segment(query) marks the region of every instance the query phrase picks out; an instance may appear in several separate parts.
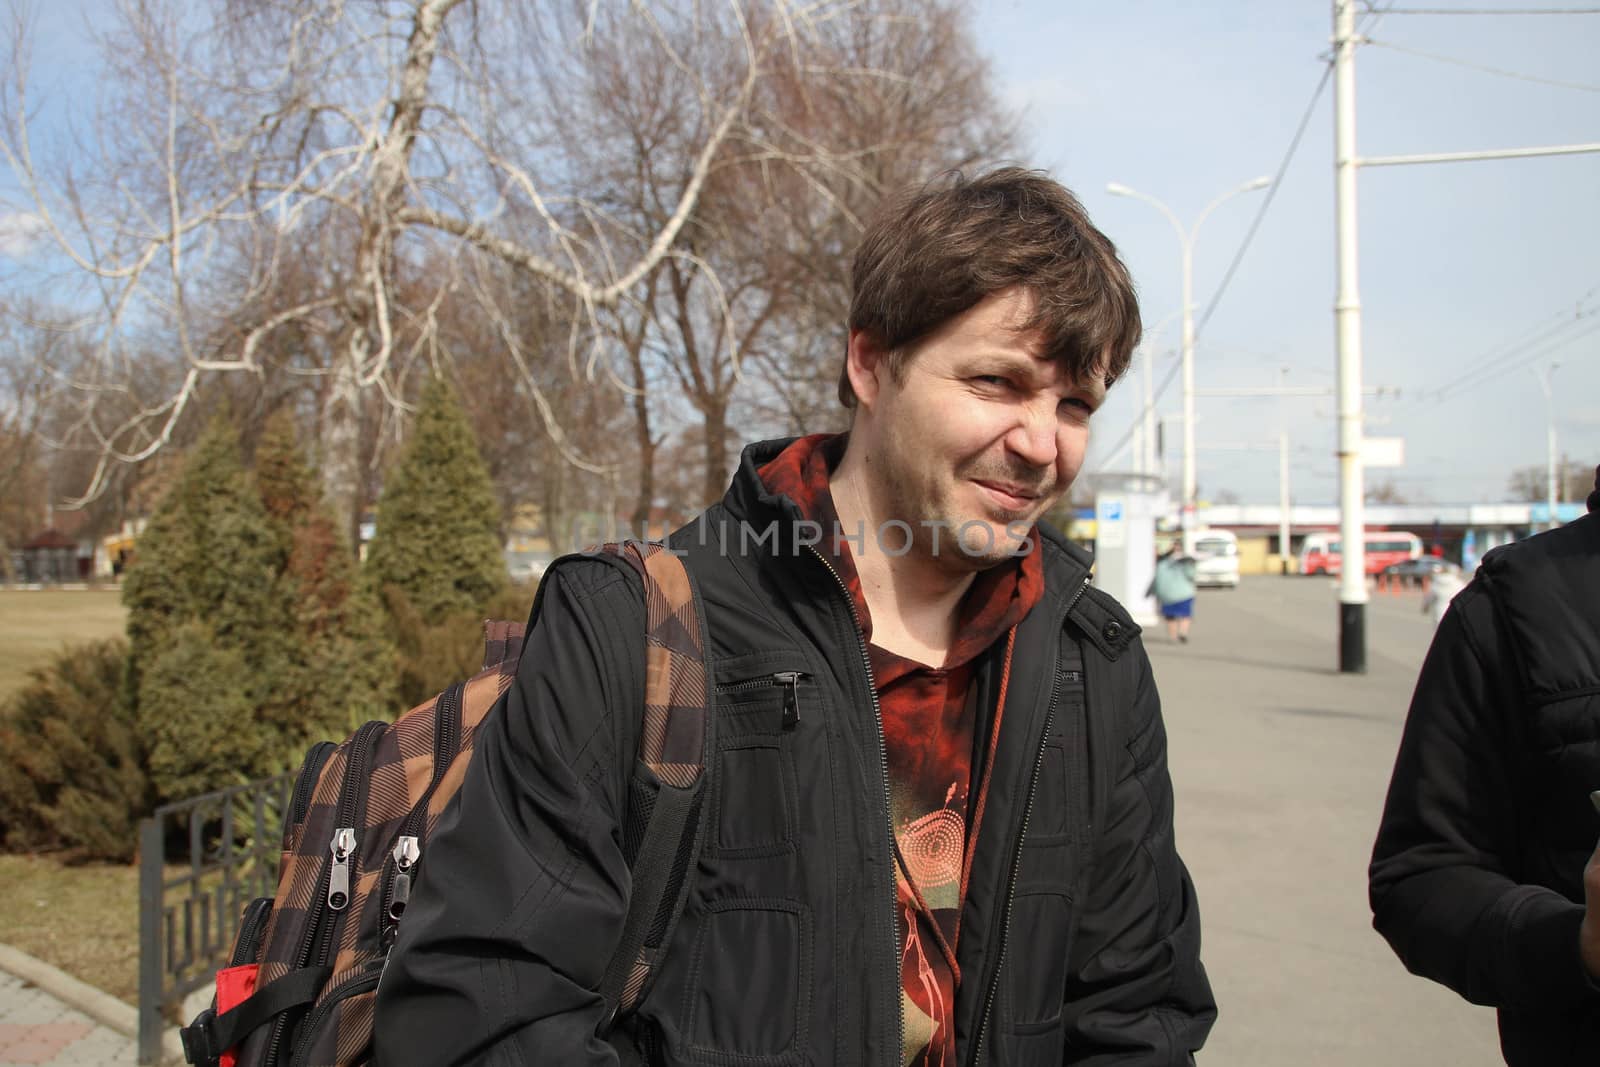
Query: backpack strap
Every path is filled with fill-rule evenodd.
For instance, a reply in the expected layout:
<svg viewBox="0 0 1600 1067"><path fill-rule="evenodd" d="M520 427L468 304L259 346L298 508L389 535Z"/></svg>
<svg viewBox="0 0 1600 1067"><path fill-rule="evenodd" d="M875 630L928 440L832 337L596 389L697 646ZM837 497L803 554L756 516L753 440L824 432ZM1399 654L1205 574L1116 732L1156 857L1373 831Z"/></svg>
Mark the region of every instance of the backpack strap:
<svg viewBox="0 0 1600 1067"><path fill-rule="evenodd" d="M646 826L631 867L632 889L621 941L608 966L599 989L606 1005L600 1032L604 1033L641 1003L659 960L687 900L702 833L700 815L713 734L713 678L703 606L681 557L659 543L625 542L602 549L626 562L642 578L646 613L646 662L644 703L636 772L654 791L630 789L630 802L648 803L649 812L630 812L629 821L642 820Z"/></svg>
<svg viewBox="0 0 1600 1067"><path fill-rule="evenodd" d="M186 1059L189 1064L208 1065L217 1063L224 1052L237 1046L250 1033L292 1008L309 1005L315 1001L332 972L331 966L297 969L268 985L234 1007L220 1014L211 1009L204 1011L188 1026L179 1031Z"/></svg>
<svg viewBox="0 0 1600 1067"><path fill-rule="evenodd" d="M484 622L485 640L485 652L482 670L497 668L505 675L514 675L520 656L524 635L524 624L516 621L491 619Z"/></svg>

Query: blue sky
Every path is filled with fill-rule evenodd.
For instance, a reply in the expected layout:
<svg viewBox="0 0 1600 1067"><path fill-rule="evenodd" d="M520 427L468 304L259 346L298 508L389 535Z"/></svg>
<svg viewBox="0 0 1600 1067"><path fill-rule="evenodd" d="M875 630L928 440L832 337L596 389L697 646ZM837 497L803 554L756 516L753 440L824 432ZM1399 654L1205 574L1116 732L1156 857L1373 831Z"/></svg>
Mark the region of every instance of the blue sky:
<svg viewBox="0 0 1600 1067"><path fill-rule="evenodd" d="M1579 311L1600 310L1600 154L1535 159L1366 169L1359 178L1365 384L1399 388L1400 397L1367 398L1368 434L1405 437L1406 466L1368 472L1369 483L1390 479L1418 500L1452 503L1500 500L1512 469L1545 462L1547 407L1533 368L1560 361L1553 379L1559 446L1573 458L1600 464L1600 316L1566 323ZM974 7L974 26L1008 98L1026 107L1029 161L1048 168L1078 192L1097 223L1117 242L1139 283L1147 327L1175 313L1179 304L1180 246L1169 222L1150 204L1105 193L1112 181L1160 198L1188 225L1217 194L1278 167L1321 75L1332 27L1331 3L1276 0L1199 4L1129 0L1107 3L988 0ZM1357 151L1368 156L1600 142L1600 16L1432 16L1395 14L1373 22L1357 59ZM1196 347L1198 388L1271 387L1287 365L1289 385L1332 387L1335 379L1332 86L1330 82L1259 231ZM1274 444L1283 418L1291 432L1294 497L1301 503L1332 503L1337 496L1334 399L1197 400L1198 480L1203 497L1227 490L1252 503L1277 500L1277 452L1208 450L1210 444ZM1231 201L1208 218L1196 244L1196 304L1207 306L1266 194L1257 192ZM1142 398L1142 382L1132 376L1114 389L1098 420L1088 468L1105 466L1105 451L1124 435ZM1594 7L1593 3L1511 0L1400 0L1396 7ZM1589 85L1592 91L1542 85L1429 60L1390 45L1549 80ZM1442 400L1431 394L1480 364L1508 369L1471 378ZM1562 327L1550 339L1574 338L1563 346L1511 346L1545 327ZM1168 470L1178 475L1181 424L1168 424ZM1177 382L1157 404L1162 413L1182 410ZM1175 317L1155 346L1176 353L1178 333ZM1176 355L1157 360L1158 383Z"/></svg>
<svg viewBox="0 0 1600 1067"><path fill-rule="evenodd" d="M1559 445L1572 458L1600 463L1600 300L1600 154L1537 159L1369 169L1359 177L1365 383L1399 389L1399 397L1368 398L1369 434L1405 437L1407 464L1400 469L1369 472L1369 482L1391 479L1415 499L1444 503L1501 500L1510 471L1545 462L1546 404L1532 369L1560 361L1554 377ZM1331 32L1331 5L1323 0L1254 0L1201 4L1162 0L982 0L973 6L973 23L1005 98L1025 109L1026 162L1047 168L1076 190L1099 225L1119 244L1140 286L1147 326L1170 321L1155 339L1158 382L1173 365L1178 338L1179 249L1169 222L1151 205L1105 193L1116 181L1163 200L1188 224L1217 195L1255 176L1276 172L1319 79ZM1377 19L1366 31L1377 43L1358 52L1358 146L1364 156L1600 141L1600 16L1425 16L1394 13ZM1286 365L1290 385L1331 387L1334 381L1332 103L1330 84L1246 256L1198 341L1196 378L1200 389L1273 386ZM1333 397L1289 400L1197 400L1199 485L1206 498L1227 490L1248 502L1277 500L1277 455L1271 451L1214 451L1209 445L1273 445L1284 422L1291 432L1295 500L1329 504L1336 498ZM39 13L35 81L52 92L50 108L77 107L92 53L79 37L85 21L106 7L98 0L64 0ZM1206 307L1265 196L1258 192L1230 201L1208 219L1196 245L1196 304ZM1143 389L1136 373L1116 388L1098 418L1089 469L1108 467L1106 452L1130 427ZM1417 7L1586 7L1590 0L1401 0ZM1590 88L1552 87L1433 61L1387 45ZM1180 471L1180 423L1168 425L1167 469ZM1525 346L1497 357L1542 328L1567 344ZM1471 368L1507 368L1466 379L1451 396L1435 395ZM1162 414L1182 410L1176 382L1157 403ZM1108 465L1128 469L1128 452Z"/></svg>

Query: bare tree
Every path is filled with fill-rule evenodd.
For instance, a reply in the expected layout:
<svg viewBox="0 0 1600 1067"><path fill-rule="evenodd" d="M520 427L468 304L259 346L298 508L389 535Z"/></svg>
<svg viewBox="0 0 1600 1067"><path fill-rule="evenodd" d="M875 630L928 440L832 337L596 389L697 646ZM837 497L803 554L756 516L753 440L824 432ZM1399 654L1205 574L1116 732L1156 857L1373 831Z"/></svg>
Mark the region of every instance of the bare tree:
<svg viewBox="0 0 1600 1067"><path fill-rule="evenodd" d="M185 413L215 375L264 375L264 345L287 330L307 340L295 371L323 379L317 395L318 454L326 488L347 529L352 529L364 500L361 431L374 398L399 411L404 367L431 346L460 271L418 272L474 254L492 258L564 292L581 320L615 306L672 253L725 143L740 129L775 57L809 56L831 8L777 1L672 7L570 0L498 6L449 0L325 5L303 0L181 8L164 0L126 0L102 43L107 99L69 150L45 151L33 143L26 35L14 26L11 76L0 99L0 148L53 250L52 264L78 281L76 301L96 312L80 333L94 355L88 373L72 383L82 412L75 431L100 457L78 501L100 494L116 464L148 459L172 442ZM572 73L584 70L600 41L625 37L637 60L656 69L697 136L685 166L657 187L666 207L659 224L623 251L604 240L603 206L577 183L552 134L552 119L567 113ZM565 462L607 475L563 430L545 380L518 373L531 413ZM151 396L129 386L150 379L151 352L161 352L172 386ZM109 419L100 402L107 394L138 398L132 412ZM715 52L684 52L681 41L718 40ZM571 340L600 338L600 330L572 330Z"/></svg>
<svg viewBox="0 0 1600 1067"><path fill-rule="evenodd" d="M47 503L46 462L41 422L49 386L46 369L52 361L50 349L62 342L61 332L18 319L0 320L0 576L13 579L12 550L43 525Z"/></svg>
<svg viewBox="0 0 1600 1067"><path fill-rule="evenodd" d="M1594 486L1595 467L1563 458L1557 465L1556 482L1558 501L1583 501ZM1548 495L1548 470L1545 464L1515 469L1508 481L1508 491L1514 501L1545 502Z"/></svg>
<svg viewBox="0 0 1600 1067"><path fill-rule="evenodd" d="M827 428L847 314L849 261L864 222L887 192L940 171L1002 156L1014 145L1014 120L1001 108L958 5L882 0L814 19L809 51L774 54L741 123L722 143L675 246L650 275L647 294L615 308L613 333L626 357L636 419L639 464L636 522L655 496L655 460L664 435L650 430L651 417L671 428L692 411L702 459L701 483L682 504L699 506L719 496L726 482L731 438L749 424L780 431ZM705 135L693 110L682 107L662 69L639 61L624 32L610 32L574 79L585 102L556 124L565 154L594 187L605 240L638 256L643 241L666 225ZM701 69L733 71L739 38L696 25L693 37L673 38L673 49ZM674 385L683 410L655 386L663 380Z"/></svg>
<svg viewBox="0 0 1600 1067"><path fill-rule="evenodd" d="M1365 495L1366 502L1379 505L1400 505L1417 502L1412 495L1404 490L1392 479L1371 483L1367 488Z"/></svg>

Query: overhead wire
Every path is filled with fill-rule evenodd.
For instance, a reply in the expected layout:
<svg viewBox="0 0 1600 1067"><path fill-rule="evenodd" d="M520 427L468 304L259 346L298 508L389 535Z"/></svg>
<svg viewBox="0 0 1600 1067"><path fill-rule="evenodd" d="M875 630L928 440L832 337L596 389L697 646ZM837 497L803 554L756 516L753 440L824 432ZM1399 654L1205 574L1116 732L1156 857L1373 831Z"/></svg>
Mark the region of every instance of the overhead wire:
<svg viewBox="0 0 1600 1067"><path fill-rule="evenodd" d="M1599 286L1591 289L1572 304L1553 314L1543 318L1511 339L1492 346L1481 355L1470 360L1454 380L1433 391L1430 399L1441 401L1457 393L1497 377L1510 360L1524 354L1531 346L1570 343L1572 337L1559 337L1583 320L1600 313L1600 308L1586 310L1585 306L1600 290Z"/></svg>
<svg viewBox="0 0 1600 1067"><path fill-rule="evenodd" d="M1468 362L1455 378L1458 383L1493 369L1496 362L1524 347L1542 339L1542 335L1567 324L1575 313L1581 315L1584 306L1596 293L1600 293L1600 286L1596 286L1569 304L1565 304L1557 311L1540 319L1531 326L1508 339L1498 342Z"/></svg>
<svg viewBox="0 0 1600 1067"><path fill-rule="evenodd" d="M1600 8L1540 8L1534 9L1494 8L1400 8L1392 6L1383 10L1381 14L1413 15L1466 16L1486 15L1491 16L1550 16L1591 15L1600 14ZM1368 12L1373 11L1372 5L1367 4Z"/></svg>
<svg viewBox="0 0 1600 1067"><path fill-rule="evenodd" d="M1600 85L1571 82L1525 74L1396 44L1389 42L1366 38L1363 43L1369 45L1483 73L1542 85L1582 91L1600 93Z"/></svg>
<svg viewBox="0 0 1600 1067"><path fill-rule="evenodd" d="M1600 322L1593 322L1585 329L1550 341L1533 352L1498 367L1493 371L1463 385L1447 387L1434 397L1436 401L1442 401L1491 383L1525 367L1532 365L1547 356L1600 331ZM1579 315L1574 322L1600 315L1600 309Z"/></svg>

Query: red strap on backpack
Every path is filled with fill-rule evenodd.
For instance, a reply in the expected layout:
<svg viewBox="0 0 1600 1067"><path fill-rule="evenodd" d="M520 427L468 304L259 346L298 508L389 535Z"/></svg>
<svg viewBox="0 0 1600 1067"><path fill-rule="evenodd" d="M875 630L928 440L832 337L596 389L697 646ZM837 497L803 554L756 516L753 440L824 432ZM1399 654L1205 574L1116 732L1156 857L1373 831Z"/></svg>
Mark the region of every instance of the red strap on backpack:
<svg viewBox="0 0 1600 1067"><path fill-rule="evenodd" d="M222 1014L248 999L255 991L259 969L259 964L248 964L226 968L217 972L216 990L217 1014ZM236 1067L236 1049L230 1049L219 1056L219 1067Z"/></svg>

